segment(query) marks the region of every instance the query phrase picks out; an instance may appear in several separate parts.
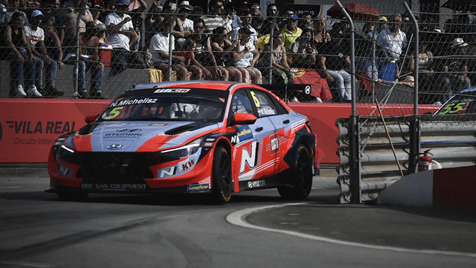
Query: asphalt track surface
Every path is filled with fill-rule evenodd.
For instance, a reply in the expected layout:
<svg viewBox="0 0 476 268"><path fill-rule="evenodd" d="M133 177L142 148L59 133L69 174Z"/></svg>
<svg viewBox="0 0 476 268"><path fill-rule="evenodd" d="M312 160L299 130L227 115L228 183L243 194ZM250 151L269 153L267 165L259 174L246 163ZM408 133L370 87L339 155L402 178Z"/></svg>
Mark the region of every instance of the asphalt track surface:
<svg viewBox="0 0 476 268"><path fill-rule="evenodd" d="M312 195L304 202L288 203L282 201L275 189L247 192L233 196L232 202L223 206L210 205L206 199L196 195L171 195L160 198L138 195L94 195L85 202L64 202L57 199L55 195L43 192L48 188L48 181L44 173L38 174L26 172L16 177L1 169L0 181L0 267L235 267L366 267L476 267L476 216L465 212L366 205L337 204L339 190L332 170L315 178Z"/></svg>

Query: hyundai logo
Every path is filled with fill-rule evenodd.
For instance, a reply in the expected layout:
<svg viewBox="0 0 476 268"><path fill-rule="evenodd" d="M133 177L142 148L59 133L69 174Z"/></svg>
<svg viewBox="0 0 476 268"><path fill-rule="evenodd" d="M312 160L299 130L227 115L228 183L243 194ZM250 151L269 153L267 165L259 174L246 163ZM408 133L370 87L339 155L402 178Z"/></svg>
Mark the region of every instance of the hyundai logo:
<svg viewBox="0 0 476 268"><path fill-rule="evenodd" d="M120 149L124 146L120 144L110 144L112 145L108 145L107 148L113 150L115 150Z"/></svg>

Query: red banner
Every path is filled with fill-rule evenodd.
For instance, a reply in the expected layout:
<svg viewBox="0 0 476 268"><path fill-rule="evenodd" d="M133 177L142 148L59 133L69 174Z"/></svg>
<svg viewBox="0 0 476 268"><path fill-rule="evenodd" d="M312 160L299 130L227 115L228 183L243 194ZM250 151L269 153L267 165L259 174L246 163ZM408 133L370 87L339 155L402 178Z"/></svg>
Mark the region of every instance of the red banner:
<svg viewBox="0 0 476 268"><path fill-rule="evenodd" d="M49 151L55 140L62 134L79 130L85 123L85 115L101 112L112 100L36 99L0 99L0 164L35 163L46 163ZM335 103L289 103L290 107L297 112L308 116L313 130L318 137L319 155L321 163L328 164L338 164L339 160L336 154L337 145L338 129L335 123L338 118L348 118L351 114L351 105ZM396 116L414 113L412 105L386 105L382 114ZM365 104L358 104L358 111L359 115L369 115L376 109L375 105ZM421 113L435 111L437 106L423 105L419 107Z"/></svg>

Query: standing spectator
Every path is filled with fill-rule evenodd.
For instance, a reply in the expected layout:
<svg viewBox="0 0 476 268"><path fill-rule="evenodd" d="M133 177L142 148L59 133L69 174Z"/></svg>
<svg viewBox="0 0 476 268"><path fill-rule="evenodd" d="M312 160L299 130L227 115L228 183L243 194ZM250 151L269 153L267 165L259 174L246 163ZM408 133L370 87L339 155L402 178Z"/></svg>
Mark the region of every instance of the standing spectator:
<svg viewBox="0 0 476 268"><path fill-rule="evenodd" d="M174 35L179 38L177 40L179 46L177 47L181 48L183 45L186 39L190 37L194 32L194 22L191 20L187 18L190 12L193 11L193 6L190 5L188 1L182 1L178 7L179 7L179 9L175 28L174 29Z"/></svg>
<svg viewBox="0 0 476 268"><path fill-rule="evenodd" d="M80 60L78 63L78 73L79 77L78 81L79 87L79 93L82 98L89 98L98 99L102 98L102 86L104 70L104 66L99 57L99 39L97 35L99 28L95 22L91 21L86 23L86 32L82 36L80 42ZM86 73L91 70L91 82L89 97L86 87ZM89 55L86 57L83 55Z"/></svg>
<svg viewBox="0 0 476 268"><path fill-rule="evenodd" d="M47 50L48 56L52 59L57 62L59 70L64 67L62 46L58 35L55 29L54 22L54 17L49 17L45 19L42 25L42 29L44 30L45 35L45 39L44 43ZM55 86L50 86L52 87L47 88L44 95L46 97L51 97L60 96L64 95L64 92L58 91Z"/></svg>
<svg viewBox="0 0 476 268"><path fill-rule="evenodd" d="M434 78L434 71L433 66L434 60L432 51L428 50L428 45L427 41L422 38L419 43L418 58L418 63L419 95L419 99L420 103L431 104L439 97L435 94L434 85L432 81ZM413 52L412 54L412 58L409 64L409 71L413 74L415 70L415 65L416 61Z"/></svg>
<svg viewBox="0 0 476 268"><path fill-rule="evenodd" d="M150 52L155 65L163 72L165 77L168 77L169 73L169 55L175 48L175 40L174 36L170 32L170 28L173 23L172 18L168 17L158 24L158 32L152 37L149 49ZM172 55L172 69L176 71L178 76L177 80L187 80L187 70L185 66L184 67L185 57L183 56ZM172 45L172 51L169 51L169 41Z"/></svg>
<svg viewBox="0 0 476 268"><path fill-rule="evenodd" d="M209 9L209 13L206 15L204 15L200 18L203 19L206 26L207 27L205 33L210 34L212 34L214 29L225 25L225 22L221 16L223 8L223 1L221 0L210 0L209 5L208 3Z"/></svg>
<svg viewBox="0 0 476 268"><path fill-rule="evenodd" d="M76 37L85 32L85 24L86 22L82 19L79 20L79 25L77 25L79 13L81 12L83 0L74 0L74 6L68 8L62 9L61 16L61 20L64 25L64 29L65 33L64 37L63 44L64 53L67 54L72 53L76 53L77 42L78 38ZM78 34L77 30L79 30L79 34Z"/></svg>
<svg viewBox="0 0 476 268"><path fill-rule="evenodd" d="M62 43L64 39L65 31L64 25L62 22L61 18L62 14L61 15L61 10L59 10L60 4L60 0L48 0L44 2L44 7L41 11L43 12L44 16L44 22L48 21L51 18L53 22L54 28L55 26L55 31L58 35L60 42Z"/></svg>
<svg viewBox="0 0 476 268"><path fill-rule="evenodd" d="M13 14L19 12L21 12L24 18L23 21L23 26L25 26L29 25L29 21L28 21L26 13L21 9L20 2L19 0L8 0L8 2L6 6L7 11L6 12L4 15L4 18L2 18L2 23L4 23L4 25L8 24L12 19Z"/></svg>
<svg viewBox="0 0 476 268"><path fill-rule="evenodd" d="M319 68L321 73L327 80L329 84L334 84L335 88L337 92L335 92L338 96L340 102L351 102L351 75L345 70L350 68L351 63L349 53L348 46L343 45L345 35L344 30L335 28L330 33L332 41L325 44L323 47L325 55L320 54L318 61Z"/></svg>
<svg viewBox="0 0 476 268"><path fill-rule="evenodd" d="M56 75L58 68L58 63L54 60L48 56L48 53L44 43L45 37L44 31L40 26L44 17L41 11L37 10L33 10L31 17L31 26L24 26L25 35L29 41L33 53L36 59L36 66L35 68L36 72L35 76L36 80L35 83L38 91L44 94L47 90L49 92L54 90L56 86ZM43 88L43 71L44 67L46 70L46 88Z"/></svg>
<svg viewBox="0 0 476 268"><path fill-rule="evenodd" d="M380 46L379 55L378 73L380 78L387 81L395 81L396 72L400 58L402 54L403 48L407 47L407 41L406 34L400 30L402 19L400 15L396 13L389 22L389 27L378 34L377 45Z"/></svg>
<svg viewBox="0 0 476 268"><path fill-rule="evenodd" d="M262 75L260 71L255 67L254 67L258 60L260 55L258 51L250 41L251 39L251 31L247 28L243 28L239 31L237 40L239 43L238 49L233 53L234 65L236 67L242 72L243 78L243 82L250 83L252 77L253 81L252 82L256 84L262 84Z"/></svg>
<svg viewBox="0 0 476 268"><path fill-rule="evenodd" d="M314 28L312 26L312 17L310 11L304 11L299 19L298 26L300 28L303 30L308 28L309 29L314 30Z"/></svg>
<svg viewBox="0 0 476 268"><path fill-rule="evenodd" d="M141 48L140 43L143 37L141 33L142 33L142 29L145 19L145 11L148 7L146 2L143 0L132 0L131 4L129 6L129 11L128 13L131 17L135 32L136 32L138 40L137 41L133 47L134 50L138 50Z"/></svg>
<svg viewBox="0 0 476 268"><path fill-rule="evenodd" d="M7 8L6 8L8 4L8 0L0 0L0 30L2 30L4 26L5 26L7 22L6 23L7 17Z"/></svg>
<svg viewBox="0 0 476 268"><path fill-rule="evenodd" d="M290 71L290 67L288 63L286 50L283 45L283 37L282 33L278 33L273 39L273 50L271 54L271 45L269 44L265 45L263 52L262 51L263 56L260 60L260 64L263 68L264 76L265 80L270 81L269 76L269 67L270 58L271 56L272 66L271 65L272 73L272 80L274 84L294 84L294 78Z"/></svg>
<svg viewBox="0 0 476 268"><path fill-rule="evenodd" d="M159 0L154 0L150 8L147 13L145 24L145 47L149 49L150 43L150 41L155 34L157 33L158 29L158 23L162 21L164 18L162 15L163 10L163 6L161 4Z"/></svg>
<svg viewBox="0 0 476 268"><path fill-rule="evenodd" d="M237 69L233 65L233 51L238 47L238 43L236 40L233 44L229 39L229 33L225 27L219 27L214 30L214 34L212 37L212 42L211 44L213 53L217 63L217 66L225 68L229 73L230 79L237 82L242 82L242 73Z"/></svg>
<svg viewBox="0 0 476 268"><path fill-rule="evenodd" d="M113 47L111 61L121 70L128 68L128 62L130 55L130 48L139 40L132 23L132 18L126 13L130 4L129 0L116 0L116 11L108 15L105 22L109 34L107 39L108 43L111 43Z"/></svg>
<svg viewBox="0 0 476 268"><path fill-rule="evenodd" d="M468 71L468 59L466 55L468 44L464 42L463 38L457 38L452 41L452 46L453 52L451 57L447 58L443 65L442 82L444 92L442 94L445 99L440 99L441 103L445 101L454 94L459 91L471 87L471 80L467 77Z"/></svg>
<svg viewBox="0 0 476 268"><path fill-rule="evenodd" d="M101 5L94 5L92 9L91 8L91 12L93 15L93 20L98 26L99 30L98 34L99 42L102 43L106 43L107 37L107 29L105 23L100 20L101 16L102 16L103 8Z"/></svg>
<svg viewBox="0 0 476 268"><path fill-rule="evenodd" d="M260 32L261 35L271 34L271 28L273 28L273 18L277 16L278 14L278 10L276 4L272 3L267 5L266 16L267 16L263 23L263 25ZM278 22L277 17L274 26L274 32L275 34L280 31Z"/></svg>
<svg viewBox="0 0 476 268"><path fill-rule="evenodd" d="M23 30L23 20L24 16L22 12L18 12L13 14L9 23L3 28L3 39L6 45L9 49L9 53L6 59L11 60L10 66L11 68L11 78L14 82L14 86L13 95L11 91L11 96L15 95L19 97L26 97L27 95L35 97L40 97L42 96L37 90L34 83L35 79L35 58ZM22 85L24 78L24 70L29 71L29 79L25 79L29 83L27 92L26 93Z"/></svg>
<svg viewBox="0 0 476 268"><path fill-rule="evenodd" d="M318 51L314 46L312 40L312 30L306 27L303 31L300 37L295 43L293 43L289 52L291 61L291 66L294 67L303 68L314 69L316 63Z"/></svg>
<svg viewBox="0 0 476 268"><path fill-rule="evenodd" d="M204 75L205 79L214 80L218 80L227 81L229 77L228 71L223 67L220 68L217 64L215 57L214 57L209 36L205 33L206 25L202 19L195 22L195 32L194 38L197 43L197 46L195 52L195 58L200 64L206 68L202 68L204 71Z"/></svg>
<svg viewBox="0 0 476 268"><path fill-rule="evenodd" d="M301 29L297 26L299 17L295 14L289 14L288 17L286 24L286 28L282 31L284 40L284 46L286 50L290 50L291 46L299 37L302 33L302 29Z"/></svg>

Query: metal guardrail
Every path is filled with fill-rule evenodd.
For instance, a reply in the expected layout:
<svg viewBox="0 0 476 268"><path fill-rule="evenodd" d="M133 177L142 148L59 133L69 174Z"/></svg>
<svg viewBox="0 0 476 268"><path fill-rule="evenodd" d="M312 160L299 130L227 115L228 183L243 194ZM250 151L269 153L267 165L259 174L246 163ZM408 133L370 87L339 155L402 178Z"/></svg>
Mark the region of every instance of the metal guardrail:
<svg viewBox="0 0 476 268"><path fill-rule="evenodd" d="M360 156L359 163L361 172L360 177L360 202L372 201L376 199L381 191L401 178L402 174L407 175L416 171L409 171L411 122L415 119L412 115L402 117L384 117L385 125L379 117L358 117L358 139L360 143ZM421 152L431 148L432 158L440 163L443 168L470 166L476 164L476 119L462 115L457 118L445 116L430 116L419 116L420 128L420 136ZM350 136L350 122L348 118L339 118L336 123L339 129L338 144L338 153L340 161L338 168L338 178L341 188L341 194L340 199L341 203L350 203L354 186L351 182L350 148L349 144Z"/></svg>

